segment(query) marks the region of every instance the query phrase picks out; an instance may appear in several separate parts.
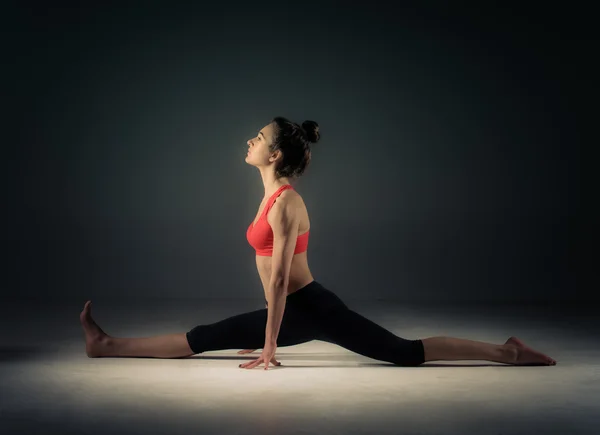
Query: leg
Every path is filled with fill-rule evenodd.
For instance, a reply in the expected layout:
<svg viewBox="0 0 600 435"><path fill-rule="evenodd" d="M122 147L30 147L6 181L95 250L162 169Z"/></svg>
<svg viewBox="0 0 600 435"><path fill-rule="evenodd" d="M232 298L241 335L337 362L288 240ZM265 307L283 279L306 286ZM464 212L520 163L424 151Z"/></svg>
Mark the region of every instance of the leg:
<svg viewBox="0 0 600 435"><path fill-rule="evenodd" d="M350 309L341 305L318 316L320 333L318 339L336 344L354 352L377 360L389 362L401 366L417 366L425 362L423 344L421 340L408 340L397 336L391 332Z"/></svg>
<svg viewBox="0 0 600 435"><path fill-rule="evenodd" d="M209 325L200 325L185 333L168 334L143 338L122 338L112 337L105 333L94 321L91 315L91 302L87 301L80 315L80 319L86 336L86 352L89 357L142 357L165 358L182 358L206 351L215 350L245 348L260 348L264 345L267 314L267 309L259 310L234 316ZM316 333L307 318L290 305L284 314L278 338L278 347L288 346L303 343L314 339Z"/></svg>
<svg viewBox="0 0 600 435"><path fill-rule="evenodd" d="M422 340L425 352L425 361L444 360L485 360L517 365L556 365L556 361L540 352L536 351L525 345L522 341L515 337L510 337L504 344L500 345L451 337L430 337Z"/></svg>
<svg viewBox="0 0 600 435"><path fill-rule="evenodd" d="M516 350L514 347L464 339L451 337L440 336L422 339L424 350L424 357L425 361L445 360L485 360L509 364L516 362Z"/></svg>
<svg viewBox="0 0 600 435"><path fill-rule="evenodd" d="M193 355L186 338L186 333L175 333L142 338L123 338L109 337L105 347L101 356L108 357L140 357L163 358L184 358Z"/></svg>
<svg viewBox="0 0 600 435"><path fill-rule="evenodd" d="M511 337L502 345L450 337L432 337L419 340L409 340L399 337L348 308L335 294L327 290L320 293L321 300L319 306L324 307L315 314L319 329L319 339L337 344L352 351L371 358L400 365L409 366L419 365L426 361L443 360L483 360L520 365L540 364L545 365L555 365L556 361L549 357L526 346L517 337Z"/></svg>
<svg viewBox="0 0 600 435"><path fill-rule="evenodd" d="M185 333L171 334L162 335L144 338L118 338L109 336L96 324L91 315L91 302L88 301L80 315L80 319L86 336L86 354L90 357L109 357L107 356L171 358L181 358L193 355L193 351L191 350L187 341Z"/></svg>
<svg viewBox="0 0 600 435"><path fill-rule="evenodd" d="M212 324L199 325L190 330L186 335L193 353L201 353L207 351L230 349L254 349L263 348L265 341L265 331L267 319L267 308L233 316ZM277 339L277 347L283 347L304 343L316 339L316 331L309 318L292 303L287 303Z"/></svg>

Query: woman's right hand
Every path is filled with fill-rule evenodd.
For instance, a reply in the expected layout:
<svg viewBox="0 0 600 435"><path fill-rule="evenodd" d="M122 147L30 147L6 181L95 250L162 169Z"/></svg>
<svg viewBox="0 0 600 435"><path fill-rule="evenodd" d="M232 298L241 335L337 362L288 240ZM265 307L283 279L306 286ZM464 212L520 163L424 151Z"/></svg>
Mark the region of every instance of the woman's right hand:
<svg viewBox="0 0 600 435"><path fill-rule="evenodd" d="M241 350L236 353L240 354L244 354L251 353L257 350L258 349L244 349L246 350ZM278 362L274 356L271 360L271 364L272 364L275 366L281 366L281 362Z"/></svg>

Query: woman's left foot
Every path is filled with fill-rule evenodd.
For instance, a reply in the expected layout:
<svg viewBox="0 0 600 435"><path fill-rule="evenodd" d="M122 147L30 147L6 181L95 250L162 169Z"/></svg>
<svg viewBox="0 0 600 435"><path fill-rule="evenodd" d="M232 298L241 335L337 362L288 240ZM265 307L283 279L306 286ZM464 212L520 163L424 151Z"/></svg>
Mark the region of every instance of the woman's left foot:
<svg viewBox="0 0 600 435"><path fill-rule="evenodd" d="M80 315L80 321L85 332L86 348L86 353L89 358L103 356L103 350L105 348L110 337L96 324L91 315L91 301L87 301Z"/></svg>

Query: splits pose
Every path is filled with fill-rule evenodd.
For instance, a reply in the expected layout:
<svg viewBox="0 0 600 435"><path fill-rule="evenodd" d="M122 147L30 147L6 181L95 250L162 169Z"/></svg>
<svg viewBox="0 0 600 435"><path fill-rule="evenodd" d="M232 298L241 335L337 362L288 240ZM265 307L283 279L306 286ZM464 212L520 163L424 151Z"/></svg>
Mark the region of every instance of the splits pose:
<svg viewBox="0 0 600 435"><path fill-rule="evenodd" d="M239 365L244 369L252 369L264 363L264 368L281 365L275 358L276 348L304 343L315 339L332 343L364 356L402 366L417 366L427 361L444 360L484 360L516 365L556 365L555 360L529 347L516 337L510 337L503 345L443 336L411 340L396 335L347 307L337 295L313 278L307 263L307 253L310 223L308 212L302 198L290 184L290 179L301 177L311 160L311 144L318 142L320 136L318 123L306 120L301 126L282 117L276 117L247 142L248 148L246 162L259 170L265 190L257 215L248 228L246 235L248 242L256 252L257 269L264 288L266 308L233 316L211 324L200 324L185 332L138 338L121 338L108 335L96 324L91 315L91 301L87 301L80 315L86 342L86 352L89 357L134 357L183 358L207 351L231 349L241 349L240 355L262 349L261 355L256 359Z"/></svg>

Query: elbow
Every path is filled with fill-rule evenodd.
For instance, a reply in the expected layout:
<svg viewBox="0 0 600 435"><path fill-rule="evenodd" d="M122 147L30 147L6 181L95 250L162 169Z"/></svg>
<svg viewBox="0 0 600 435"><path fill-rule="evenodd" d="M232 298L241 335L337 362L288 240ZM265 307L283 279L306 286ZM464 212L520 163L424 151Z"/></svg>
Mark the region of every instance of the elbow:
<svg viewBox="0 0 600 435"><path fill-rule="evenodd" d="M282 276L278 276L271 278L271 288L276 292L280 292L284 293L287 291L288 283L288 279Z"/></svg>

